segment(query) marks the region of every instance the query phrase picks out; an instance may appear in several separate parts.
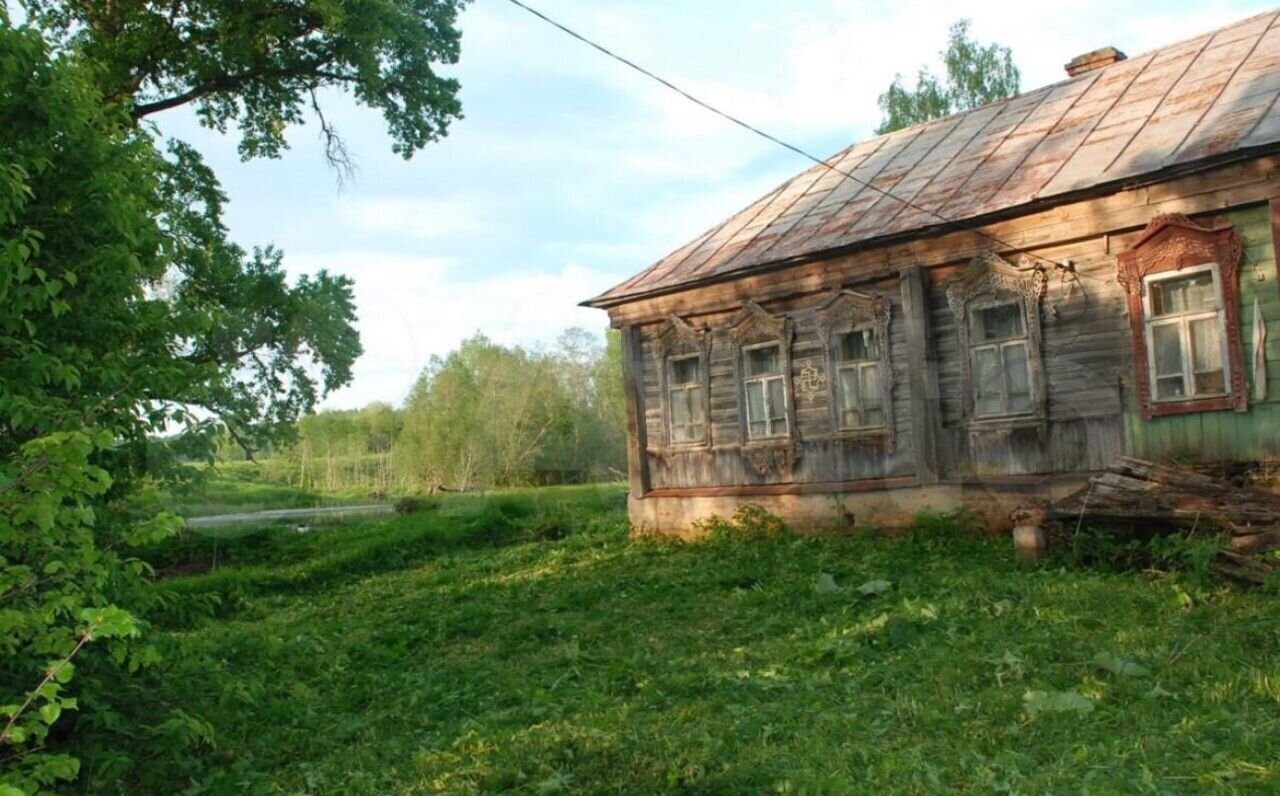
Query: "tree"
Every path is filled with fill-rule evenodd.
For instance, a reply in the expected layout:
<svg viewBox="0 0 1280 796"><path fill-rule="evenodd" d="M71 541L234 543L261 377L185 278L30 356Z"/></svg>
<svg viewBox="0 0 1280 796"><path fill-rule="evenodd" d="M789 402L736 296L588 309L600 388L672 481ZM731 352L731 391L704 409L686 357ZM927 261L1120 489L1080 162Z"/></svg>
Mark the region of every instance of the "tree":
<svg viewBox="0 0 1280 796"><path fill-rule="evenodd" d="M427 73L435 59L456 58L455 3L420 0L300 0L285 2L28 0L27 22L16 27L0 4L0 300L0 759L0 793L41 793L77 775L76 748L110 749L112 732L154 737L186 732L207 741L208 730L174 705L156 706L156 722L126 727L112 711L113 699L144 690L125 674L158 661L144 637L146 613L157 598L131 549L176 531L176 518L144 512L132 496L139 475L163 475L174 460L212 456L225 433L249 449L286 436L325 393L348 382L360 349L350 280L323 272L287 279L279 252L269 247L246 251L228 239L218 181L192 148L179 141L161 142L146 116L190 101L211 127L239 126L244 156L279 154L285 127L300 120L307 103L320 112L318 92L326 86L342 86L384 113L399 152L407 155L444 132L447 120L457 115L456 83ZM129 763L115 756L109 776L122 777ZM74 709L83 713L73 732L65 716ZM152 438L177 431L163 446ZM155 748L190 747L186 741Z"/></svg>
<svg viewBox="0 0 1280 796"><path fill-rule="evenodd" d="M322 112L322 89L335 88L353 95L358 102L381 111L394 141L393 149L406 157L446 134L450 121L461 116L457 80L438 74L437 65L456 63L461 48L456 19L464 0L115 0L26 0L32 19L65 49L76 49L98 66L99 86L106 100L126 103L134 120L190 103L206 126L224 132L231 123L240 131L242 157L277 156L286 145L284 130L303 119L308 107L316 114L331 162L349 164L343 143Z"/></svg>
<svg viewBox="0 0 1280 796"><path fill-rule="evenodd" d="M915 89L906 88L901 74L896 75L889 88L878 100L884 118L875 133L883 134L973 108L1018 94L1021 74L1013 63L1010 48L999 44L982 45L969 38L969 21L961 19L950 27L948 47L941 54L946 71L945 84L926 68L919 70Z"/></svg>

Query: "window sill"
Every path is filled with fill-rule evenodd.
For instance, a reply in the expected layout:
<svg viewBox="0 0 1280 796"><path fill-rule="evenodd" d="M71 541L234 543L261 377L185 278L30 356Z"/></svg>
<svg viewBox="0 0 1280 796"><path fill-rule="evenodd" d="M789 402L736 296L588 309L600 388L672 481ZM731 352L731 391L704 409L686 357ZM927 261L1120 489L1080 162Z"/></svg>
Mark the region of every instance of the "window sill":
<svg viewBox="0 0 1280 796"><path fill-rule="evenodd" d="M776 447L779 445L792 443L795 439L790 435L777 436L751 439L739 446L741 450L747 450Z"/></svg>
<svg viewBox="0 0 1280 796"><path fill-rule="evenodd" d="M970 432L992 432L1011 431L1032 428L1039 428L1045 426L1047 422L1045 418L1032 414L1023 415L976 418L969 421L967 427Z"/></svg>
<svg viewBox="0 0 1280 796"><path fill-rule="evenodd" d="M821 435L807 435L805 440L819 442L825 441L866 440L878 440L890 436L890 431L886 426L855 429L841 429Z"/></svg>
<svg viewBox="0 0 1280 796"><path fill-rule="evenodd" d="M1176 401L1151 401L1145 408L1144 415L1146 419L1204 412L1233 410L1238 411L1247 411L1247 406L1242 402L1237 402L1233 395L1228 394L1218 396Z"/></svg>

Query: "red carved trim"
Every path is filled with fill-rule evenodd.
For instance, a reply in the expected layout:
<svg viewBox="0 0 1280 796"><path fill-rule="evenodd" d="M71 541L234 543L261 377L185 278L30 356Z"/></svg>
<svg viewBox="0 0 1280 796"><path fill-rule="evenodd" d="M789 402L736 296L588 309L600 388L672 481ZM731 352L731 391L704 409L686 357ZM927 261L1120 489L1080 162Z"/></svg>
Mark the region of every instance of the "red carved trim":
<svg viewBox="0 0 1280 796"><path fill-rule="evenodd" d="M1131 331L1133 339L1135 375L1140 406L1144 419L1180 414L1230 409L1241 412L1247 411L1247 392L1239 315L1239 266L1243 251L1243 238L1229 225L1203 226L1180 214L1167 214L1154 217L1132 248L1118 255L1118 280L1126 292ZM1223 295L1230 377L1230 394L1226 397L1175 402L1156 402L1152 400L1142 301L1143 280L1146 276L1213 262L1218 265Z"/></svg>

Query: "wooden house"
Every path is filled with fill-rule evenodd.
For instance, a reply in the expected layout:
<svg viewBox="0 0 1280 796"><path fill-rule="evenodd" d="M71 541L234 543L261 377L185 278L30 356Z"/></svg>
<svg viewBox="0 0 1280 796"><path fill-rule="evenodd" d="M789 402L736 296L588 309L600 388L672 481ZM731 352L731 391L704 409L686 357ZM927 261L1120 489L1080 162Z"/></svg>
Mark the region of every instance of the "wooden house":
<svg viewBox="0 0 1280 796"><path fill-rule="evenodd" d="M855 524L896 524L921 509L970 508L996 516L1027 500L1059 498L1123 454L1168 461L1257 461L1280 455L1280 294L1274 245L1280 222L1280 14L1271 12L1132 59L1109 47L1071 61L1066 80L1006 100L855 144L795 177L634 277L584 304L607 310L624 341L632 520L637 529L679 533L706 515L730 516L741 503L756 503L802 527L852 517Z"/></svg>

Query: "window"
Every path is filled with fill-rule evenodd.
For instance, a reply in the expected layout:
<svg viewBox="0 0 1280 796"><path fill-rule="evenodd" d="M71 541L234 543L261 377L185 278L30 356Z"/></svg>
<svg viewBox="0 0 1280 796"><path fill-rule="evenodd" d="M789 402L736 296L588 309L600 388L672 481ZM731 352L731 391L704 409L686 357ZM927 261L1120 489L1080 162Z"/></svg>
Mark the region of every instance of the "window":
<svg viewBox="0 0 1280 796"><path fill-rule="evenodd" d="M1031 413L1033 406L1027 336L1022 307L1014 302L972 308L969 318L970 361L974 394L974 413L977 418L1010 416Z"/></svg>
<svg viewBox="0 0 1280 796"><path fill-rule="evenodd" d="M1155 401L1173 401L1222 396L1228 392L1227 363L1225 343L1225 323L1216 265L1207 265L1191 271L1174 272L1147 277L1144 281L1144 293L1148 361Z"/></svg>
<svg viewBox="0 0 1280 796"><path fill-rule="evenodd" d="M668 383L670 438L673 444L701 442L705 439L705 418L703 396L702 361L699 354L668 359Z"/></svg>
<svg viewBox="0 0 1280 796"><path fill-rule="evenodd" d="M1203 224L1180 215L1170 214L1154 217L1133 247L1117 256L1117 280L1125 291L1133 348L1135 393L1144 420L1179 414L1223 410L1248 411L1248 401L1240 319L1239 270L1244 244L1243 237L1228 224Z"/></svg>
<svg viewBox="0 0 1280 796"><path fill-rule="evenodd" d="M836 361L838 425L842 430L884 427L885 423L884 401L881 380L881 354L874 328L868 326L839 335L835 352Z"/></svg>
<svg viewBox="0 0 1280 796"><path fill-rule="evenodd" d="M1049 282L1045 271L1024 258L1017 266L990 252L974 258L966 269L948 282L947 297L958 331L962 384L962 415L972 431L997 430L1008 427L1044 426L1047 421L1047 397L1042 350L1041 303Z"/></svg>
<svg viewBox="0 0 1280 796"><path fill-rule="evenodd" d="M748 438L755 439L784 436L789 432L787 415L785 378L780 345L776 343L743 348L744 390L746 401Z"/></svg>

